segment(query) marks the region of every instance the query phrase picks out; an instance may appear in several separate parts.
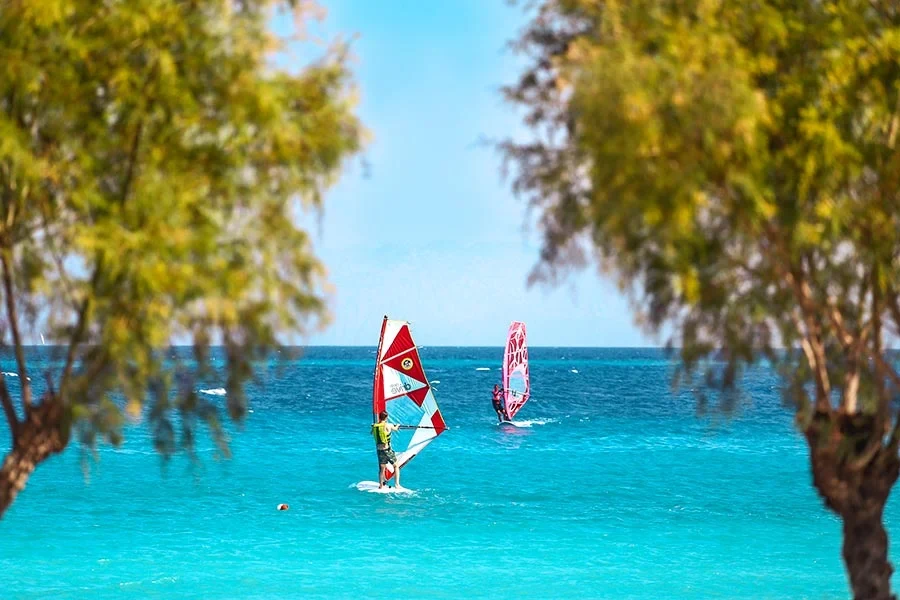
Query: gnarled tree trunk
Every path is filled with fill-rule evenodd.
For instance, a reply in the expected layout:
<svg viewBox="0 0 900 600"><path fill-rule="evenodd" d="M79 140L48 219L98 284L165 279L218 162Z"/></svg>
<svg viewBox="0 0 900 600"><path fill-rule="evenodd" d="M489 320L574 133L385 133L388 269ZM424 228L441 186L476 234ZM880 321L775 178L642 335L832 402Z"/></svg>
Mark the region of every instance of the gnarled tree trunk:
<svg viewBox="0 0 900 600"><path fill-rule="evenodd" d="M895 600L890 583L893 568L888 558L888 536L883 524L883 512L891 490L900 472L900 460L894 443L884 444L884 427L877 418L865 415L849 415L838 412L818 412L805 432L809 445L814 485L824 500L827 507L840 516L843 522L843 541L842 554L848 574L854 600Z"/></svg>
<svg viewBox="0 0 900 600"><path fill-rule="evenodd" d="M850 579L851 586L855 599L895 599L891 592L890 579L893 569L888 557L888 537L882 522L882 510L878 509L870 513L865 510L855 513L849 512L843 515L843 544L842 553Z"/></svg>
<svg viewBox="0 0 900 600"><path fill-rule="evenodd" d="M24 487L28 479L38 464L54 454L62 451L65 447L68 437L64 432L63 408L60 403L48 397L42 403L27 410L25 421L18 425L17 434L13 447L6 456L0 469L0 519L17 495Z"/></svg>

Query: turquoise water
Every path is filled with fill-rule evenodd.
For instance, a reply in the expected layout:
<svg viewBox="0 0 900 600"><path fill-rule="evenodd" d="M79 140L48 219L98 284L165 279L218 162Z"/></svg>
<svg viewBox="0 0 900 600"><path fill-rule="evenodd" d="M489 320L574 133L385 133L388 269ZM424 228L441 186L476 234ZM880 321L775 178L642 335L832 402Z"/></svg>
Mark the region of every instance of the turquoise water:
<svg viewBox="0 0 900 600"><path fill-rule="evenodd" d="M727 424L696 418L693 395L670 391L670 365L657 350L532 348L533 398L516 418L532 422L530 428L499 428L490 405L490 387L499 380L500 348L424 348L423 361L450 430L425 449L402 473L403 485L416 491L409 496L357 492L354 483L378 477L369 430L374 348L315 348L282 369L266 369L250 394L252 412L243 430L232 435L233 459L216 462L208 443L201 448L202 468L191 470L185 458L177 458L163 471L144 428L130 427L122 449L102 448L86 482L76 446L41 466L0 524L0 599L132 598L704 598L845 598L849 596L839 555L839 522L825 511L810 485L804 443L791 427L791 415L781 408L773 374L762 371L747 376L753 404ZM897 506L889 505L888 526L896 522ZM223 384L213 380L202 388L212 391ZM289 512L275 510L281 501L290 504Z"/></svg>

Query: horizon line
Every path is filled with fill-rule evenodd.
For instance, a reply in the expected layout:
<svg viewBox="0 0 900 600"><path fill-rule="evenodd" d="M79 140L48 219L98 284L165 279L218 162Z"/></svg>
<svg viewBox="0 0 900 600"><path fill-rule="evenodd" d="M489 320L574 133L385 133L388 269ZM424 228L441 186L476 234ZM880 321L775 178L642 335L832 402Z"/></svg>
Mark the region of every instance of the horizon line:
<svg viewBox="0 0 900 600"><path fill-rule="evenodd" d="M528 348L572 348L595 349L665 349L665 346L598 346L576 345L529 345ZM377 348L377 344L364 345L356 344L283 344L281 348ZM503 344L496 346L492 345L436 344L417 344L417 348L504 348ZM57 348L66 348L69 344L41 344L22 344L24 348L40 347ZM167 348L193 348L194 344L172 344ZM14 349L13 345L2 345L0 349ZM223 345L209 345L210 349L224 347ZM280 347L276 345L275 349Z"/></svg>
<svg viewBox="0 0 900 600"><path fill-rule="evenodd" d="M667 350L666 346L598 346L576 345L528 345L528 349L582 349L605 350ZM280 346L274 346L273 351L280 348L293 349L324 348L377 348L377 344L366 345L352 344L287 344ZM505 345L476 345L418 344L417 348L478 348L503 349ZM22 348L67 348L68 344L23 344ZM194 348L193 344L172 344L166 348ZM900 351L900 346L892 346L883 349L887 351ZM5 349L14 350L14 345L0 345L0 351ZM224 345L210 345L209 348L224 348ZM674 347L669 350L680 351L681 347ZM787 348L782 347L775 350L786 350Z"/></svg>

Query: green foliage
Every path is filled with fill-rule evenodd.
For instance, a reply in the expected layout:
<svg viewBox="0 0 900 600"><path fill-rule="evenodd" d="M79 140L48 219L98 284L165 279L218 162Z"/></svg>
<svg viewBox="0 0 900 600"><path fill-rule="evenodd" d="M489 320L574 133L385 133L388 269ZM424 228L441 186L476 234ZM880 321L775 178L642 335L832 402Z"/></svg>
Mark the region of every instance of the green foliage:
<svg viewBox="0 0 900 600"><path fill-rule="evenodd" d="M721 392L722 408L732 410L745 367L763 358L783 374L785 398L797 407L797 421L809 445L812 480L827 506L844 520L843 554L854 598L892 598L886 534L881 521L887 498L900 473L900 417L897 413L900 376L885 341L900 335L900 158L896 147L900 120L900 8L895 1L864 0L730 2L722 0L542 0L535 18L516 45L532 59L517 83L506 88L507 99L525 109L525 121L535 129L535 140L504 143L505 156L515 169L513 186L539 210L544 237L543 256L532 277L553 279L592 253L630 295L647 330L672 330L669 346L681 354L681 376L705 375L703 388Z"/></svg>
<svg viewBox="0 0 900 600"><path fill-rule="evenodd" d="M252 363L280 345L281 336L302 333L324 322L323 268L314 255L307 234L294 222L299 205L319 209L324 189L334 181L344 160L359 150L363 133L355 114L345 48L336 48L292 76L273 67L272 53L285 47L266 27L273 10L288 4L265 0L45 0L13 0L0 5L0 248L10 280L3 295L14 300L4 312L6 341L18 347L39 318L48 338L69 345L61 370L53 373L53 390L41 401L65 404L65 437L72 422L88 445L100 434L115 444L120 441L124 407L136 417L146 404L160 451L171 454L181 445L191 449L196 420L209 424L219 443L225 443L217 409L194 394L190 381L210 368L209 345L222 343L227 356L227 411L236 420L247 412L242 387L253 372ZM195 345L192 360L173 359L166 350L173 340ZM27 360L20 364L27 413ZM184 429L176 436L171 416L177 413Z"/></svg>
<svg viewBox="0 0 900 600"><path fill-rule="evenodd" d="M687 374L708 366L709 383L728 390L737 384L743 366L765 357L784 369L791 401L799 402L801 423L807 423L812 406L829 411L840 396L839 410L851 413L860 408L885 422L900 379L884 355L884 337L900 331L898 302L900 242L900 158L896 146L900 116L900 15L895 3L862 1L786 2L545 0L516 47L533 58L519 80L505 90L508 100L526 109L525 118L537 134L534 140L504 144L505 155L514 168L514 188L528 197L541 214L545 248L533 277L552 279L593 252L633 296L643 321L652 332L672 326L671 345L679 348Z"/></svg>

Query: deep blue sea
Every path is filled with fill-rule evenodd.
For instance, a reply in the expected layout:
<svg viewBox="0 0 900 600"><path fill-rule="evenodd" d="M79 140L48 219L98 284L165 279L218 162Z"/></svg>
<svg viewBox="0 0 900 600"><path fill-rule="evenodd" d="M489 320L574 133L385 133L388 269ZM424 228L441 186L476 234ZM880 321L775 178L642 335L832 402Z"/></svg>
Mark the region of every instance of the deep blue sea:
<svg viewBox="0 0 900 600"><path fill-rule="evenodd" d="M356 481L377 479L375 452L369 432L374 348L310 348L300 360L264 367L250 393L252 412L241 431L231 427L233 458L216 461L209 442L200 445L201 467L191 469L183 456L163 467L143 426L129 426L121 449L101 446L86 481L77 445L39 467L0 525L0 596L3 600L173 598L217 599L418 598L681 598L812 599L849 597L840 555L840 523L826 511L810 485L806 449L779 397L774 374L761 369L746 376L750 402L729 421L698 417L691 390L671 391L671 365L659 350L531 348L532 398L517 417L531 427L498 427L490 401L492 384L499 382L502 348L423 348L420 354L449 428L402 471L402 482L414 495L365 493L354 488ZM201 388L220 402L224 381L211 380ZM888 529L898 522L897 503L890 503ZM12 362L2 361L3 371L14 371ZM289 503L289 511L276 511L278 503ZM900 556L895 540L891 556Z"/></svg>

